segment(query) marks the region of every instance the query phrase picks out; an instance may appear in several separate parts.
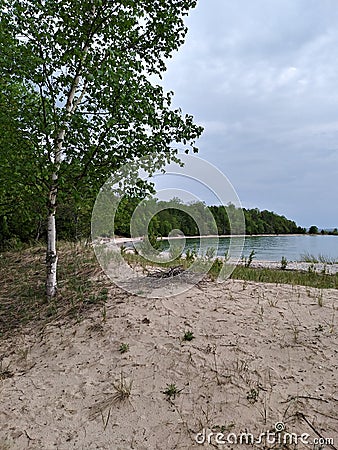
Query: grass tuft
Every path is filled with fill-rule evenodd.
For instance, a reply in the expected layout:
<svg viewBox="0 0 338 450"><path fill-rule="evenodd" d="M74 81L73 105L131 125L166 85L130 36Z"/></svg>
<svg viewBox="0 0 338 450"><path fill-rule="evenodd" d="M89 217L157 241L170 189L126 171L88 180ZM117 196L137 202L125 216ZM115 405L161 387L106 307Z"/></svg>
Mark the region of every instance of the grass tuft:
<svg viewBox="0 0 338 450"><path fill-rule="evenodd" d="M306 252L302 254L301 253L300 261L303 262L312 263L317 264L315 263L332 264L338 264L338 258L334 258L326 255L320 254L317 256L307 252Z"/></svg>
<svg viewBox="0 0 338 450"><path fill-rule="evenodd" d="M167 386L165 390L161 392L165 395L166 395L168 400L174 400L178 394L179 394L184 390L182 389L178 389L178 387L173 383L169 384L167 384Z"/></svg>
<svg viewBox="0 0 338 450"><path fill-rule="evenodd" d="M120 379L116 382L112 384L115 390L115 392L112 397L114 403L115 402L122 401L127 399L130 396L133 383L133 380L129 380L125 378L121 371Z"/></svg>
<svg viewBox="0 0 338 450"><path fill-rule="evenodd" d="M129 344L127 343L121 343L120 348L119 346L119 351L121 354L125 353L129 351Z"/></svg>
<svg viewBox="0 0 338 450"><path fill-rule="evenodd" d="M183 340L184 341L192 341L195 337L192 331L187 331L184 333Z"/></svg>

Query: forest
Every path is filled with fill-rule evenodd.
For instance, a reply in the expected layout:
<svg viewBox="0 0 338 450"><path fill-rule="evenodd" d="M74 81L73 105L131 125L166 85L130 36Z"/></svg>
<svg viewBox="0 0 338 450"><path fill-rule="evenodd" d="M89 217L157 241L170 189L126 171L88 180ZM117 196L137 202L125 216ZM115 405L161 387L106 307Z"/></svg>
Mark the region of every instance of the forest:
<svg viewBox="0 0 338 450"><path fill-rule="evenodd" d="M188 204L184 204L178 199L173 199L168 202L153 200L146 205L147 212L152 211L150 204L155 203L153 207L160 211L150 220L148 233L160 236L168 236L171 231L175 229L181 230L187 236L208 235L213 234L224 235L241 233L242 231L238 223L241 217L241 211L231 203L225 206L208 206L202 202L197 202ZM258 234L302 234L306 233L306 229L298 226L295 222L273 212L265 210L243 208L245 223L245 233L249 235ZM129 232L125 225L129 223L131 219L133 211L132 203L129 203L129 210L123 206L117 210L115 225L115 233L124 236L129 236Z"/></svg>
<svg viewBox="0 0 338 450"><path fill-rule="evenodd" d="M110 217L105 225L102 234L109 236L117 235L130 237L130 223L137 205L144 204L148 215L153 216L149 224L148 234L159 236L168 236L172 230L178 229L188 236L215 234L224 235L232 233L236 234L236 223L230 230L229 215L236 218L236 207L231 204L224 206L208 206L202 202L186 204L177 199L166 202L154 199L145 201L137 197L124 198L120 203L113 222ZM45 241L47 236L47 224L45 217L43 203L32 201L29 208L24 210L20 204L7 210L3 207L0 216L0 250L19 248L26 244ZM57 217L58 240L75 241L90 239L91 217L93 200L87 199L82 199L82 204L69 197L67 200L58 205L59 213ZM294 233L301 234L306 233L306 229L298 226L295 222L273 212L265 210L243 208L246 234L285 234Z"/></svg>

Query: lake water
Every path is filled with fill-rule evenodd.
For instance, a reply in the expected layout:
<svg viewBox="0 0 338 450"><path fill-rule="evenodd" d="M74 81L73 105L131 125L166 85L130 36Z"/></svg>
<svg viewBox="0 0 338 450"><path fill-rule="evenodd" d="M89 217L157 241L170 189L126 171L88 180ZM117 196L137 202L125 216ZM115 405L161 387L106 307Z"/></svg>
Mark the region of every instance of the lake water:
<svg viewBox="0 0 338 450"><path fill-rule="evenodd" d="M251 251L255 251L254 260L280 261L283 256L289 261L299 261L302 254L310 254L316 256L322 255L338 261L338 236L320 235L283 235L277 236L246 236L242 253L244 257L248 257ZM217 238L186 238L186 249L192 249L195 247L201 254L205 254L206 250L211 247L217 248L217 256L224 256L229 247L230 237L220 237L217 246ZM242 238L232 237L232 248L240 247L243 242Z"/></svg>

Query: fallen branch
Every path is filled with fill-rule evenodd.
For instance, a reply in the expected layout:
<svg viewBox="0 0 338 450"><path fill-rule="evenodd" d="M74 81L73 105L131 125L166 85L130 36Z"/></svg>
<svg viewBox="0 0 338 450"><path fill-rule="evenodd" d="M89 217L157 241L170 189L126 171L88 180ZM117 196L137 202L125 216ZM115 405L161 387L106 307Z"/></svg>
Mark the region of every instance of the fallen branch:
<svg viewBox="0 0 338 450"><path fill-rule="evenodd" d="M304 420L308 425L314 432L317 436L327 442L327 439L322 435L318 432L312 424L303 413L297 411L296 416ZM338 450L333 444L328 443L329 447L330 447L334 450Z"/></svg>

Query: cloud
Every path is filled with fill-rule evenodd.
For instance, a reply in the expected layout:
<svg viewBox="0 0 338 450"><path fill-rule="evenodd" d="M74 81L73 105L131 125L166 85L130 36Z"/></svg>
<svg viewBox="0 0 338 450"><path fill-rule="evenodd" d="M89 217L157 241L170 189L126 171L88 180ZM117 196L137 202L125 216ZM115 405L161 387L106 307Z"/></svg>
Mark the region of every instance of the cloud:
<svg viewBox="0 0 338 450"><path fill-rule="evenodd" d="M191 14L187 22L189 32L186 43L170 63L164 80L166 88L175 90L175 106L182 106L184 111L193 114L196 120L205 126L205 132L199 143L201 156L215 164L228 175L241 196L253 204L285 207L284 214L295 213L297 221L302 225L313 215L312 223L318 219L312 205L320 205L322 226L338 226L338 211L331 206L336 200L337 190L336 186L338 162L338 61L335 56L338 45L338 10L336 0L235 0L199 0L198 7Z"/></svg>

